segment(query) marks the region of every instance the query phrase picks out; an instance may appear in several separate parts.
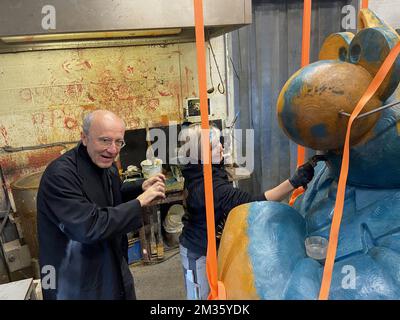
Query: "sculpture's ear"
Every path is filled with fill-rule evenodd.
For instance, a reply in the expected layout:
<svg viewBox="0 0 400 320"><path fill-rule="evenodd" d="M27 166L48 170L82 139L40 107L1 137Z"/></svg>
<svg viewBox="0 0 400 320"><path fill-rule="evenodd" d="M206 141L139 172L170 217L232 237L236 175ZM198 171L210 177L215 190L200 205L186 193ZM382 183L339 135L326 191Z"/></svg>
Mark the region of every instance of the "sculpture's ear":
<svg viewBox="0 0 400 320"><path fill-rule="evenodd" d="M348 51L350 44L354 37L354 34L350 32L341 32L332 34L326 38L320 50L319 56L319 60L335 60L348 61ZM358 32L364 29L369 28L383 27L387 28L396 33L394 29L393 29L388 25L373 12L369 9L361 9L358 16Z"/></svg>
<svg viewBox="0 0 400 320"><path fill-rule="evenodd" d="M319 56L319 60L337 60L346 61L348 54L348 50L351 42L354 37L354 34L350 32L341 32L339 33L334 33L327 37L322 46L320 50Z"/></svg>
<svg viewBox="0 0 400 320"><path fill-rule="evenodd" d="M331 34L324 42L319 53L319 60L338 60L360 65L364 68L374 77L391 50L400 40L400 36L393 28L388 25L372 11L368 9L361 9L359 15L358 25L360 30L355 36L349 32L343 32ZM400 57L398 57L376 95L383 101L390 97L400 82Z"/></svg>
<svg viewBox="0 0 400 320"><path fill-rule="evenodd" d="M362 66L364 68L374 77L380 68L390 52L400 40L399 36L395 30L383 23L381 26L377 26L365 28L356 34L350 45L348 55L348 62ZM397 87L400 81L400 57L398 57L379 89L377 95L381 101L385 101L390 97ZM368 25L376 24L382 20L372 19L372 13L365 20ZM367 17L365 13L363 17Z"/></svg>
<svg viewBox="0 0 400 320"><path fill-rule="evenodd" d="M367 28L379 27L383 27L392 28L388 25L381 19L372 11L369 9L362 9L359 11L358 20L358 31L360 31Z"/></svg>

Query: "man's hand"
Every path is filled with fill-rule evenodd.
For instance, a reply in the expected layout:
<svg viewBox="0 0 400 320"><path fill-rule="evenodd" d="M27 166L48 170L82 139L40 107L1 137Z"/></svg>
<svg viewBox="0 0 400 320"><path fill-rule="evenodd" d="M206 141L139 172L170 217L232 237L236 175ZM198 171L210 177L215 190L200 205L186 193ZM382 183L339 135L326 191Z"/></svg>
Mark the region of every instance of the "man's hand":
<svg viewBox="0 0 400 320"><path fill-rule="evenodd" d="M160 173L144 181L142 185L142 190L144 191L148 190L151 186L158 182L160 182L164 184L165 187L165 177L164 175Z"/></svg>
<svg viewBox="0 0 400 320"><path fill-rule="evenodd" d="M314 176L314 168L313 164L309 159L309 161L297 168L296 172L294 174L289 180L290 184L296 189L303 185L303 189L307 189L307 184L311 181Z"/></svg>
<svg viewBox="0 0 400 320"><path fill-rule="evenodd" d="M136 198L139 200L141 207L145 207L150 205L154 200L163 199L165 199L165 185L163 181L158 181L153 184L145 191L140 195Z"/></svg>

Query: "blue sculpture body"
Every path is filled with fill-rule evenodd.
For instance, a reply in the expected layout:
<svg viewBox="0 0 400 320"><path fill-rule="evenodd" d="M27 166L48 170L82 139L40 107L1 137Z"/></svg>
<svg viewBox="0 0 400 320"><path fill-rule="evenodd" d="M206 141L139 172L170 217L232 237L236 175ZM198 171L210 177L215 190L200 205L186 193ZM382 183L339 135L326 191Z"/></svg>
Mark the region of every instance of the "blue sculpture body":
<svg viewBox="0 0 400 320"><path fill-rule="evenodd" d="M373 138L364 144L352 148L350 155L350 166L343 213L329 299L400 299L400 112L400 106L384 110L373 132ZM296 200L293 208L281 203L258 202L251 205L248 215L249 256L254 269L256 290L261 299L318 299L324 264L307 256L304 243L305 239L311 236L321 236L328 239L336 196L341 156L329 151L327 164L319 164L316 169L316 174L305 193Z"/></svg>
<svg viewBox="0 0 400 320"><path fill-rule="evenodd" d="M350 164L345 195L345 200L331 285L329 299L400 299L400 105L381 111L372 129L368 131L364 138L350 149ZM266 202L256 202L240 209L233 214L246 215L244 238L248 242L247 251L248 262L235 262L244 265L250 265L249 269L254 273L252 286L235 286L232 297L246 298L246 295L263 299L318 299L325 262L312 259L306 253L305 240L312 236L318 236L328 239L335 205L342 154L336 150L325 151L328 161L317 166L315 176L305 193L298 198L292 208L284 203ZM300 108L307 103L307 93L311 91L299 86L299 93L293 92L293 85L306 72L298 72L289 81L282 91L282 98L278 104L278 108L286 118L288 110L298 115L302 112ZM384 105L400 99L400 89L395 90L400 80L400 59L397 59L389 77L377 94ZM308 147L321 143L308 133L313 127L302 126L301 122L286 121L282 117L281 122L290 137L296 137ZM362 59L355 61L351 49L360 43L366 46L363 36L356 36L354 42L348 43L350 50L348 57L349 63L359 63L369 69L365 62L369 59L368 50L361 51ZM386 53L396 44L396 35L386 27L383 36L390 35L390 41L381 42L387 44ZM224 257L229 257L230 243L225 246L223 237L220 249ZM374 22L384 23L367 10L365 16ZM229 268L223 264L221 274L229 280ZM378 27L361 34L381 32ZM343 59L343 48L338 48L338 58ZM332 109L332 121L336 121L337 111ZM312 98L313 107L320 100ZM300 93L304 94L303 100L299 100ZM324 145L332 140L326 139ZM229 282L226 291L229 293Z"/></svg>

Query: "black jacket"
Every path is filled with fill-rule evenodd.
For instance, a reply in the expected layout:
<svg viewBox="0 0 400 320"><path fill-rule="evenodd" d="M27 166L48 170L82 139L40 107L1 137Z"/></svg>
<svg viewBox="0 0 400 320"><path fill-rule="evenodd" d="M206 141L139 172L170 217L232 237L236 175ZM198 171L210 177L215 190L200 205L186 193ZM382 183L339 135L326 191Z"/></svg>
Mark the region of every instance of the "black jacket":
<svg viewBox="0 0 400 320"><path fill-rule="evenodd" d="M40 182L37 199L39 254L44 299L135 299L133 280L127 261L127 233L142 226L141 205L135 198L141 190L140 185L124 185L121 191L121 182L116 168L101 169L92 162L84 146L80 144L52 162L45 171ZM133 199L123 204L123 194L127 194ZM55 270L56 282L52 285L52 270ZM111 196L110 179L112 187Z"/></svg>
<svg viewBox="0 0 400 320"><path fill-rule="evenodd" d="M186 166L182 169L182 173L185 179L185 189L187 190L186 207L186 213L183 220L184 226L180 239L180 243L189 250L200 255L206 255L207 247L207 231L203 169L202 165L191 164ZM227 173L222 165L212 165L213 185L214 207L216 234L222 233L223 225L230 211L235 207L242 204L257 201L266 201L264 194L253 196L246 192L234 187L228 179Z"/></svg>

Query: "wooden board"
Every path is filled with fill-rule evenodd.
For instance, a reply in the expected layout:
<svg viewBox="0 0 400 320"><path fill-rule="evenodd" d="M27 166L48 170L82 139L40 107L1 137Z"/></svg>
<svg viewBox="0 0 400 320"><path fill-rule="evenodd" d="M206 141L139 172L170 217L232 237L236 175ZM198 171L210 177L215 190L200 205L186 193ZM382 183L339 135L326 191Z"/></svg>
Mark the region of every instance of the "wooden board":
<svg viewBox="0 0 400 320"><path fill-rule="evenodd" d="M30 279L26 279L5 284L0 285L0 300L25 300L29 299L31 292L33 288L33 278L28 278Z"/></svg>

